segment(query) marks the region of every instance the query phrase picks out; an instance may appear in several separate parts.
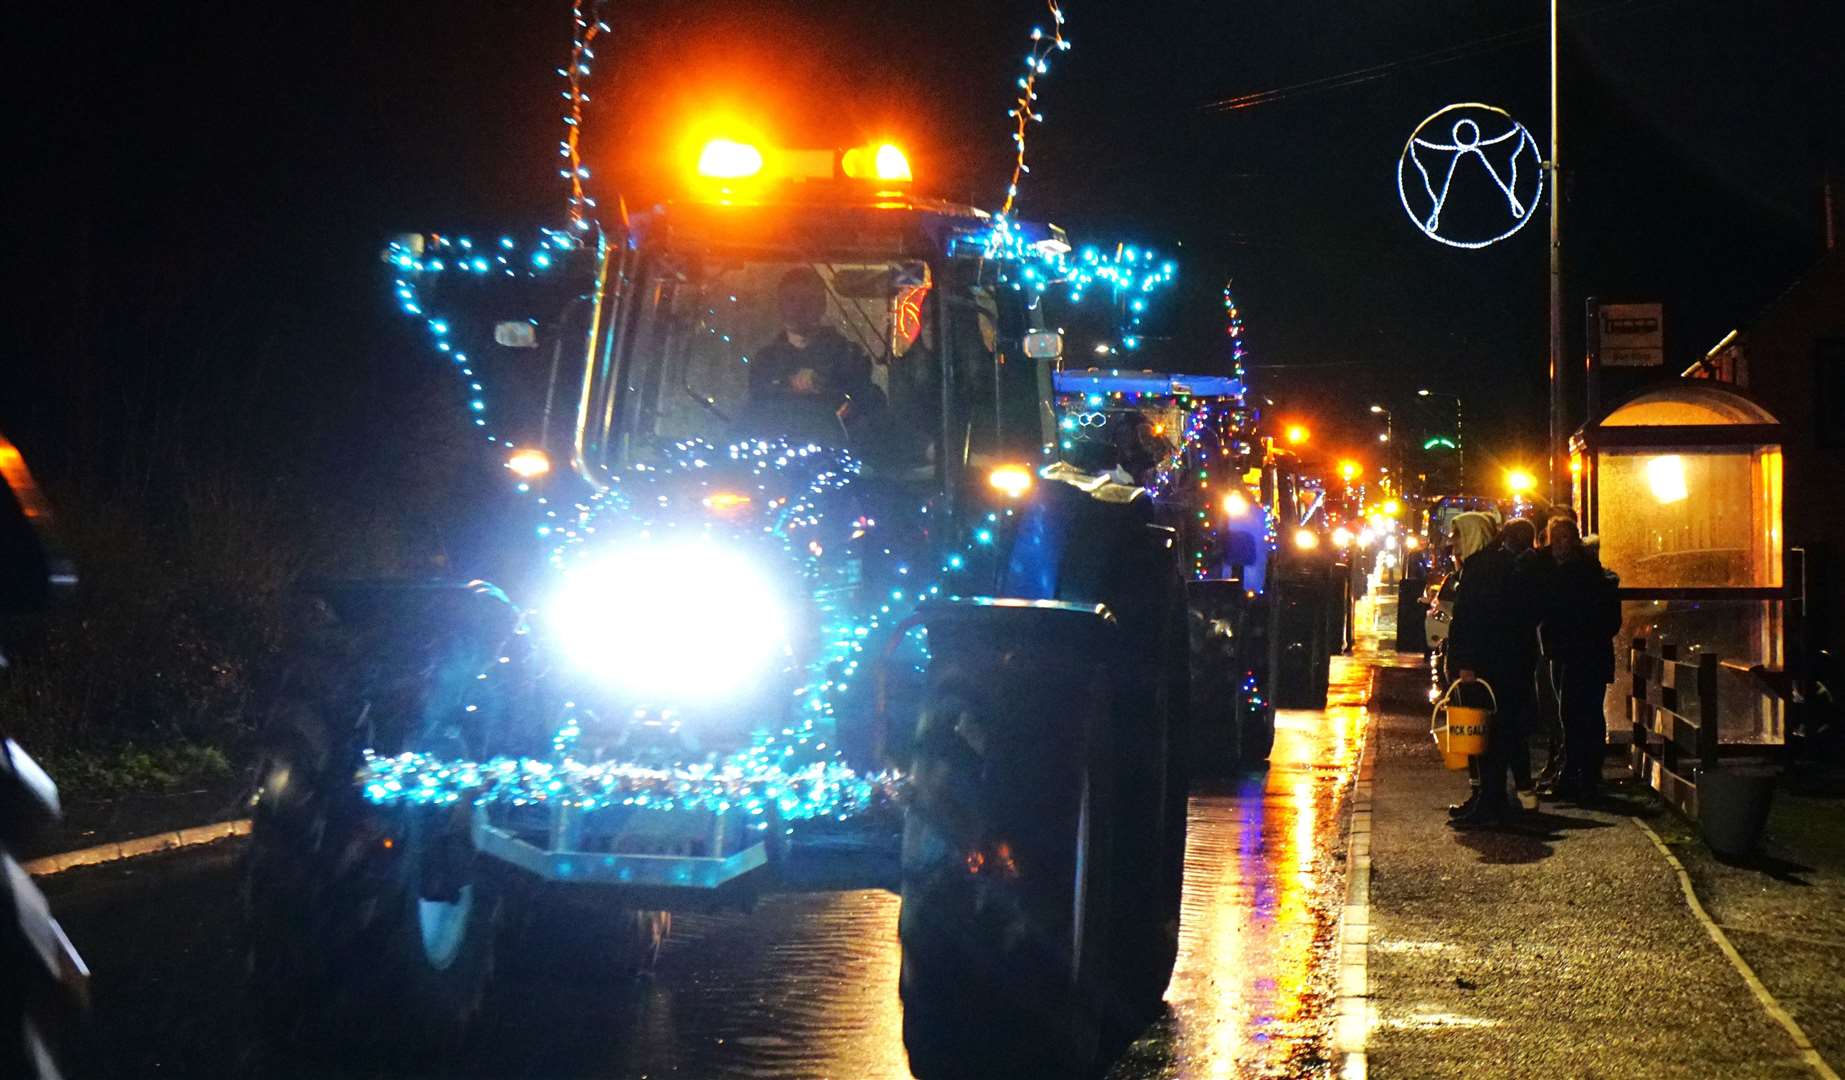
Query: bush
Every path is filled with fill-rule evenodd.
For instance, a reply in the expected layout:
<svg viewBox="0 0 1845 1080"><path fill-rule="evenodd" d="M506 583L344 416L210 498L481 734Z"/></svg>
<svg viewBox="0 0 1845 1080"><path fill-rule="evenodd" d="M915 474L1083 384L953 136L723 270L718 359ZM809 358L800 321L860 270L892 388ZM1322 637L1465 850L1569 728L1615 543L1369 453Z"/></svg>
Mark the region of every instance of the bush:
<svg viewBox="0 0 1845 1080"><path fill-rule="evenodd" d="M185 788L228 781L247 765L255 733L286 658L289 589L303 574L336 572L342 576L392 573L414 563L402 528L376 514L346 513L322 492L287 491L275 483L257 485L222 469L160 492L131 497L119 490L60 500L60 527L83 579L79 597L69 609L56 613L0 683L0 727L19 739L56 775L68 798Z"/></svg>

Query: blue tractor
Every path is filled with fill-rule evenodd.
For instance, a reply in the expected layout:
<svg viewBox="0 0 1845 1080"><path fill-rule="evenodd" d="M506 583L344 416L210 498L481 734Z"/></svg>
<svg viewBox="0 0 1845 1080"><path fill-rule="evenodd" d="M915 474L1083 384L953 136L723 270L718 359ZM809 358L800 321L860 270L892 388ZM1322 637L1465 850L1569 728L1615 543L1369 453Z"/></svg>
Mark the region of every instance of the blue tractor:
<svg viewBox="0 0 1845 1080"><path fill-rule="evenodd" d="M479 523L497 582L330 582L305 597L295 675L269 723L246 875L252 970L278 1035L377 1051L459 1045L508 946L625 973L648 965L678 910L746 906L767 888L879 885L901 891L903 1036L918 1076L995 1067L1073 1076L1092 1067L1111 1033L1134 1029L1156 1011L1176 957L1186 818L1189 679L1185 552L1140 483L1059 463L1053 378L1062 346L1046 298L1150 290L1173 272L1147 252L1074 253L1061 232L914 195L883 166L896 148L870 148L879 176L853 176L853 155L724 143L683 197L630 214L609 231L544 232L534 244L429 235L399 238L386 253L398 301L463 387L463 412L514 506Z"/></svg>

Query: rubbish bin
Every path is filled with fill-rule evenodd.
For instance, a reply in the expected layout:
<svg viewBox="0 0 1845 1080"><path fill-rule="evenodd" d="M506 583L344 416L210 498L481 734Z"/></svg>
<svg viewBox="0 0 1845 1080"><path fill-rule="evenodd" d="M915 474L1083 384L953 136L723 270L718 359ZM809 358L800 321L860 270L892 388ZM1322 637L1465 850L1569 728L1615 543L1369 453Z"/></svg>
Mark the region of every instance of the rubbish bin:
<svg viewBox="0 0 1845 1080"><path fill-rule="evenodd" d="M1397 600L1395 651L1402 653L1424 653L1428 651L1423 596L1427 583L1425 578L1406 578L1399 585Z"/></svg>
<svg viewBox="0 0 1845 1080"><path fill-rule="evenodd" d="M1752 853L1760 842L1771 806L1777 774L1772 768L1740 766L1714 769L1700 773L1697 783L1697 792L1700 830L1708 846L1719 855L1740 856Z"/></svg>

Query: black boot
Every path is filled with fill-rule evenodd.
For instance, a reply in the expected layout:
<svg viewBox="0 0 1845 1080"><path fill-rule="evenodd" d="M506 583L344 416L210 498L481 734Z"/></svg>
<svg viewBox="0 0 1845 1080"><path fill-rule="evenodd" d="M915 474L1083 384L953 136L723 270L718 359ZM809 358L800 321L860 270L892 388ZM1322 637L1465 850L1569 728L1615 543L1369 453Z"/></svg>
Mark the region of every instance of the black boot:
<svg viewBox="0 0 1845 1080"><path fill-rule="evenodd" d="M1496 799L1481 799L1468 811L1451 819L1449 823L1450 827L1459 830L1499 827L1507 823L1510 817L1503 798Z"/></svg>
<svg viewBox="0 0 1845 1080"><path fill-rule="evenodd" d="M1450 818L1456 818L1466 815L1475 809L1479 803L1480 791L1479 787L1474 787L1467 798L1460 803L1448 805L1447 811Z"/></svg>

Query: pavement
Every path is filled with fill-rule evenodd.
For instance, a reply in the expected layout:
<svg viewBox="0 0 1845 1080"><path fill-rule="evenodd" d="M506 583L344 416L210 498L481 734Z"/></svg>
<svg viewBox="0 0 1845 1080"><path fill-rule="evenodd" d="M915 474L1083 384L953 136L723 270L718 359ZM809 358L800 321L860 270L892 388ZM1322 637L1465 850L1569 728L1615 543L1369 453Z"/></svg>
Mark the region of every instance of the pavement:
<svg viewBox="0 0 1845 1080"><path fill-rule="evenodd" d="M1835 1069L1845 1069L1845 787L1840 776L1796 772L1786 778L1777 793L1759 853L1745 858L1721 858L1698 840L1689 824L1670 818L1654 825L1670 849L1683 862L1707 910L1764 984L1812 1039L1815 1047Z"/></svg>
<svg viewBox="0 0 1845 1080"><path fill-rule="evenodd" d="M1457 832L1448 828L1445 807L1467 795L1466 775L1444 770L1428 736L1427 673L1419 668L1380 668L1373 705L1368 961L1370 1020L1365 1062L1372 1077L1812 1077L1819 1073L1768 1011L1690 908L1676 874L1635 816L1674 837L1707 883L1742 871L1703 865L1688 829L1642 790L1618 783L1595 808L1550 802L1503 830ZM1774 918L1749 882L1728 880L1714 908L1718 922ZM1839 1016L1823 1017L1796 998L1782 1004L1827 1031L1821 1049L1838 1047ZM1837 943L1844 935L1837 895L1816 934ZM1830 974L1834 1010L1841 952L1834 947L1818 965Z"/></svg>

